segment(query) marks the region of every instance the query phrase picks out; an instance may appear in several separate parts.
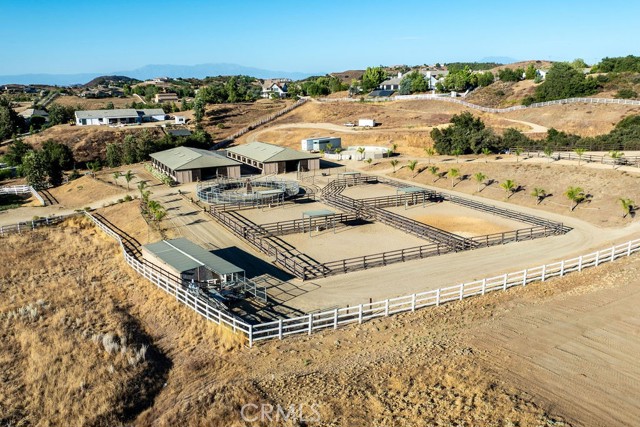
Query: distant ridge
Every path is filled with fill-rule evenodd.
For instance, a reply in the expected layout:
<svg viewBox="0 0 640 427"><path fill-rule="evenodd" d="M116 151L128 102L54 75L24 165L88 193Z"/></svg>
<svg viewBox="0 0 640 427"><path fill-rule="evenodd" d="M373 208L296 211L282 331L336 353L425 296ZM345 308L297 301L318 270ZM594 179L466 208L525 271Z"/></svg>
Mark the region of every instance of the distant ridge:
<svg viewBox="0 0 640 427"><path fill-rule="evenodd" d="M0 76L0 84L43 84L64 86L78 84L84 84L98 77L109 75L125 76L141 80L157 77L188 78L203 78L208 76L229 75L247 75L261 79L282 77L297 80L304 79L313 75L324 75L324 72L314 73L309 73L269 70L226 63L211 63L209 64L187 65L173 65L169 64L147 65L138 69L103 73L54 74L36 74L4 75Z"/></svg>

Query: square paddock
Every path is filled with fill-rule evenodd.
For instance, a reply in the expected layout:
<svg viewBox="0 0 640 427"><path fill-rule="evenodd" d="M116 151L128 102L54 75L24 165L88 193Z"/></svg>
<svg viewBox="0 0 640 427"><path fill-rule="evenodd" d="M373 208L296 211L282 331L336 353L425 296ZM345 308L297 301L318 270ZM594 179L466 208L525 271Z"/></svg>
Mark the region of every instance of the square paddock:
<svg viewBox="0 0 640 427"><path fill-rule="evenodd" d="M318 202L312 202L310 203L288 203L270 208L267 207L242 210L237 211L239 214L254 223L259 225L283 221L296 220L301 220L304 212L318 210L330 210L336 213L344 213L340 210Z"/></svg>
<svg viewBox="0 0 640 427"><path fill-rule="evenodd" d="M406 210L404 206L385 208L387 210L417 221L463 237L472 237L505 232L532 227L533 225L517 221L469 208L445 201L437 203L428 202L424 207L421 203L409 206Z"/></svg>

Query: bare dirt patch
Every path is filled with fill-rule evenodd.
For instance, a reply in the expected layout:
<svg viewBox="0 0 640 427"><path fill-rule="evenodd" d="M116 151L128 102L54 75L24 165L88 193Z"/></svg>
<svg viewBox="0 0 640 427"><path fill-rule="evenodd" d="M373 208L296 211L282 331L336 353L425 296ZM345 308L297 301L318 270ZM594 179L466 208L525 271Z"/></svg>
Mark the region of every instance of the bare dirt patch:
<svg viewBox="0 0 640 427"><path fill-rule="evenodd" d="M53 104L57 104L65 106L70 106L75 108L87 110L106 109L108 104L112 103L115 108L129 108L132 102L139 102L138 98L130 97L117 97L109 98L91 99L67 95L65 96L59 96L54 99Z"/></svg>
<svg viewBox="0 0 640 427"><path fill-rule="evenodd" d="M112 197L116 197L126 192L126 189L123 190L107 184L88 176L84 176L65 184L48 190L58 202L61 205L68 208L82 208L91 204L96 201Z"/></svg>

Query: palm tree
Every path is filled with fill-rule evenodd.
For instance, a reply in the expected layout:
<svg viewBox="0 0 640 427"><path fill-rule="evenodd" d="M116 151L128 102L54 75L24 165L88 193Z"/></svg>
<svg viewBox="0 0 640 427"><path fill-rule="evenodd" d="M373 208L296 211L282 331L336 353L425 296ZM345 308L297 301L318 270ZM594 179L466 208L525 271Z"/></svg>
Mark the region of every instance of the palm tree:
<svg viewBox="0 0 640 427"><path fill-rule="evenodd" d="M135 174L130 170L129 170L123 175L127 183L127 188L129 191L130 187L130 182L135 176Z"/></svg>
<svg viewBox="0 0 640 427"><path fill-rule="evenodd" d="M566 190L565 195L570 201L574 203L570 209L572 211L582 202L586 199L586 195L584 194L584 190L580 187L570 187Z"/></svg>
<svg viewBox="0 0 640 427"><path fill-rule="evenodd" d="M430 166L428 169L430 173L436 177L433 182L435 182L440 179L439 168L435 166Z"/></svg>
<svg viewBox="0 0 640 427"><path fill-rule="evenodd" d="M117 171L113 173L114 181L117 186L118 179L122 176L120 172L118 171Z"/></svg>
<svg viewBox="0 0 640 427"><path fill-rule="evenodd" d="M576 154L577 155L579 160L579 164L578 165L580 166L583 154L584 155L587 149L579 147L573 150Z"/></svg>
<svg viewBox="0 0 640 427"><path fill-rule="evenodd" d="M360 155L360 160L362 160L364 156L363 155L365 151L365 148L364 147L360 147L356 150Z"/></svg>
<svg viewBox="0 0 640 427"><path fill-rule="evenodd" d="M508 179L499 185L505 190L505 191L507 195L507 199L511 197L511 196L515 191L517 187L515 181L511 180L512 179Z"/></svg>
<svg viewBox="0 0 640 427"><path fill-rule="evenodd" d="M91 162L87 164L87 165L91 171L91 175L95 178L96 173L101 170L101 166L99 161L94 161L96 162Z"/></svg>
<svg viewBox="0 0 640 427"><path fill-rule="evenodd" d="M547 195L546 191L542 188L537 187L532 191L531 195L537 199L537 204L539 205L547 196Z"/></svg>
<svg viewBox="0 0 640 427"><path fill-rule="evenodd" d="M460 162L459 161L459 156L464 153L463 152L461 149L457 148L453 150L452 149L452 153L456 158L456 163Z"/></svg>
<svg viewBox="0 0 640 427"><path fill-rule="evenodd" d="M514 152L516 156L516 160L517 164L519 162L519 158L522 153L522 149L520 148L516 148L514 151Z"/></svg>
<svg viewBox="0 0 640 427"><path fill-rule="evenodd" d="M338 154L340 154L343 150L343 149L339 147L335 149L335 153Z"/></svg>
<svg viewBox="0 0 640 427"><path fill-rule="evenodd" d="M548 157L550 162L553 161L552 154L553 156L553 151L550 147L546 147L543 151L546 157Z"/></svg>
<svg viewBox="0 0 640 427"><path fill-rule="evenodd" d="M436 153L434 148L432 147L428 147L424 149L426 155L427 155L429 164L431 163L431 159Z"/></svg>
<svg viewBox="0 0 640 427"><path fill-rule="evenodd" d="M394 159L390 161L391 166L392 164L393 169L393 173L397 172L396 171L396 166L398 165L399 161L396 159Z"/></svg>
<svg viewBox="0 0 640 427"><path fill-rule="evenodd" d="M330 153L332 152L333 146L331 143L328 143L326 146L326 151Z"/></svg>
<svg viewBox="0 0 640 427"><path fill-rule="evenodd" d="M474 178L476 181L478 185L478 192L481 192L481 186L484 182L486 180L487 176L481 172L478 172L474 174Z"/></svg>
<svg viewBox="0 0 640 427"><path fill-rule="evenodd" d="M369 158L364 161L369 165L369 169L371 167L372 159L373 158Z"/></svg>
<svg viewBox="0 0 640 427"><path fill-rule="evenodd" d="M390 153L392 154L396 152L398 146L397 143L392 143L391 146Z"/></svg>
<svg viewBox="0 0 640 427"><path fill-rule="evenodd" d="M459 169L454 168L450 168L447 174L451 179L452 181L452 187L456 187L455 186L454 182L456 177L457 179L460 175L460 173Z"/></svg>
<svg viewBox="0 0 640 427"><path fill-rule="evenodd" d="M142 198L144 191L144 190L147 186L147 182L145 181L140 181L137 186L137 187L140 192L141 198Z"/></svg>
<svg viewBox="0 0 640 427"><path fill-rule="evenodd" d="M485 157L485 163L488 163L488 158L492 153L490 149L485 147L485 148L482 149L482 153Z"/></svg>
<svg viewBox="0 0 640 427"><path fill-rule="evenodd" d="M407 167L412 173L414 171L416 167L418 162L416 160L412 160L408 162Z"/></svg>
<svg viewBox="0 0 640 427"><path fill-rule="evenodd" d="M623 218L625 218L629 215L630 215L634 212L635 208L633 200L626 198L619 199L623 210Z"/></svg>
<svg viewBox="0 0 640 427"><path fill-rule="evenodd" d="M614 160L613 165L614 170L616 165L617 163L618 165L619 159L621 159L624 155L624 153L623 152L615 151L615 150L609 152L609 156Z"/></svg>

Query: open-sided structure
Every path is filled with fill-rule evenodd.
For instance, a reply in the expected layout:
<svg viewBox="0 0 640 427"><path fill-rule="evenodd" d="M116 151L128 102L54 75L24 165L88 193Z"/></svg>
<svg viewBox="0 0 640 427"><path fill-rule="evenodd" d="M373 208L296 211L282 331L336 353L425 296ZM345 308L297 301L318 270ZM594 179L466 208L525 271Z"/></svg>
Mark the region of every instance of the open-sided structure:
<svg viewBox="0 0 640 427"><path fill-rule="evenodd" d="M178 147L151 154L152 166L161 173L169 176L179 183L187 183L202 180L206 180L221 176L233 178L239 178L241 164L238 162L211 151L187 147Z"/></svg>
<svg viewBox="0 0 640 427"><path fill-rule="evenodd" d="M261 170L266 175L290 172L316 170L320 168L320 157L317 155L298 151L288 148L261 142L252 142L247 144L231 147L226 149L228 157L253 167Z"/></svg>

